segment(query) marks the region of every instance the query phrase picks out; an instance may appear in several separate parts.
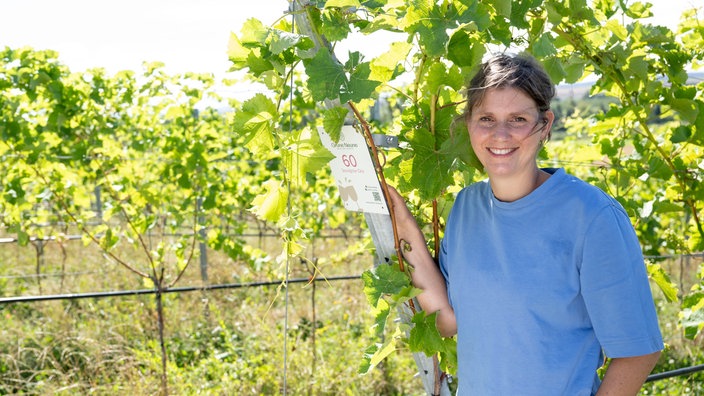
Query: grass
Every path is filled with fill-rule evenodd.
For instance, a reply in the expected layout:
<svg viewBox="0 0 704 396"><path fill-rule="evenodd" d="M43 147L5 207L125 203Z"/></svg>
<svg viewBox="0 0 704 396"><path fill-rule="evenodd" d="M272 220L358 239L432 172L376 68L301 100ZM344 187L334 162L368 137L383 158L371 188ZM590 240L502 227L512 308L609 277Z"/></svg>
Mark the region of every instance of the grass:
<svg viewBox="0 0 704 396"><path fill-rule="evenodd" d="M199 292L165 294L169 393L183 395L261 394L274 395L282 393L284 379L289 394L331 395L346 394L409 395L422 393L422 383L414 377L415 364L409 351L401 351L368 376L356 374L362 353L371 342L371 318L360 280L290 284L287 313L283 289L273 286ZM111 395L128 392L135 395L151 395L160 393L160 362L156 309L153 295L114 298L86 299L7 304L0 307L4 322L0 334L0 394ZM7 244L0 254L0 292L6 296L144 289L142 281L105 259L99 252L75 240L60 246L55 241L44 246L44 256L38 261L35 248ZM355 239L334 238L313 244L319 267L326 276L359 274L372 264L371 254L355 248L350 255L339 254L359 242ZM211 284L261 280L277 272L269 269L259 272L247 264L234 262L216 252L208 251L208 276ZM254 246L275 255L279 242L275 237L248 241ZM180 286L202 284L198 262L189 269ZM308 277L312 266L297 262L291 264L292 277ZM286 373L284 377L284 337L286 341ZM284 320L288 315L288 332L284 335Z"/></svg>

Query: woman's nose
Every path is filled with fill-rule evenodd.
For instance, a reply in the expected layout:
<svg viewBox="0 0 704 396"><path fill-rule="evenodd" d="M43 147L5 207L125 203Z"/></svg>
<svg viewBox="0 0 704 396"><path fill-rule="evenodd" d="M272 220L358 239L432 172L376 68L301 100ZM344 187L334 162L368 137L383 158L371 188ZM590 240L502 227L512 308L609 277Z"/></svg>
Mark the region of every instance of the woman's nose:
<svg viewBox="0 0 704 396"><path fill-rule="evenodd" d="M500 138L504 138L509 136L511 131L509 126L507 122L500 122L496 124L497 125L493 128L492 135L495 137Z"/></svg>

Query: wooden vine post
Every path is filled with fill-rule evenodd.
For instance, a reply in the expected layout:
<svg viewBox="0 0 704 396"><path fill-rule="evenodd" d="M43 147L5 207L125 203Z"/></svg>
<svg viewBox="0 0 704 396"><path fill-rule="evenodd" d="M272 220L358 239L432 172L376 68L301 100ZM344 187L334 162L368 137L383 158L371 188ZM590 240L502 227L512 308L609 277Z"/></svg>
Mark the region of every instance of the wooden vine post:
<svg viewBox="0 0 704 396"><path fill-rule="evenodd" d="M394 231L394 225L389 214L368 213L364 212L365 220L372 237L376 252L374 266L387 265L393 262L393 258L397 253L398 244ZM418 374L422 381L427 394L434 396L451 396L447 381L447 377L440 372L437 356L430 357L421 352L414 352L413 356L418 368ZM315 44L314 52L322 48L331 52L333 59L337 60L330 45L313 32L309 15L306 11L307 0L290 2L290 11L293 16L295 26L299 32L311 38ZM410 324L416 307L420 307L417 301L411 301L398 310L400 319L403 323ZM357 114L359 121L365 130L365 138L368 143L370 150L376 151L368 126ZM334 101L325 101L326 108L340 107L341 103L338 99ZM350 110L349 123L354 123L354 106L347 104ZM386 196L387 206L392 210L390 206L385 182L382 187ZM372 159L378 167L378 158L372 154Z"/></svg>

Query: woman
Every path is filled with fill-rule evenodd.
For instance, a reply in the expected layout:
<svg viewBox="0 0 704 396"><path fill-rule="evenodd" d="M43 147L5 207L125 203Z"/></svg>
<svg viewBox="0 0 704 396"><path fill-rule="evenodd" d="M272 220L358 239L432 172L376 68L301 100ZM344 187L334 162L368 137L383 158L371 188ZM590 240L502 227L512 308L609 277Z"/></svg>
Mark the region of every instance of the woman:
<svg viewBox="0 0 704 396"><path fill-rule="evenodd" d="M413 285L423 290L418 301L427 313L437 312L437 326L443 336L457 335L459 395L635 395L658 360L663 345L640 247L630 220L621 205L602 191L558 169L540 169L536 162L537 154L549 137L555 115L549 108L555 89L546 73L531 57L499 55L484 63L469 85L465 118L473 150L484 167L489 179L464 188L458 195L448 219L440 253L440 268L436 265L427 248L422 232L396 190L391 195L400 236L404 243L404 257L413 267ZM604 363L604 354L612 359L601 383L596 370Z"/></svg>

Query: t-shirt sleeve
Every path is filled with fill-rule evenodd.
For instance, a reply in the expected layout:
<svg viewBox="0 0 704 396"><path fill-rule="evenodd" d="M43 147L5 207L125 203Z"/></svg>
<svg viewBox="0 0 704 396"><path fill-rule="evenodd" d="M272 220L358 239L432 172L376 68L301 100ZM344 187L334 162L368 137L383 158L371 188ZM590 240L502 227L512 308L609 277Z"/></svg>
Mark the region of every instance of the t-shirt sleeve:
<svg viewBox="0 0 704 396"><path fill-rule="evenodd" d="M630 220L616 202L600 211L588 228L584 239L580 277L583 298L596 335L606 355L611 358L638 356L655 352L663 349L663 343L640 245Z"/></svg>
<svg viewBox="0 0 704 396"><path fill-rule="evenodd" d="M455 308L453 304L452 297L450 290L449 278L447 264L448 266L447 253L447 235L442 240L440 246L440 253L438 258L439 260L439 266L442 274L445 280L448 297L449 302L452 307Z"/></svg>

